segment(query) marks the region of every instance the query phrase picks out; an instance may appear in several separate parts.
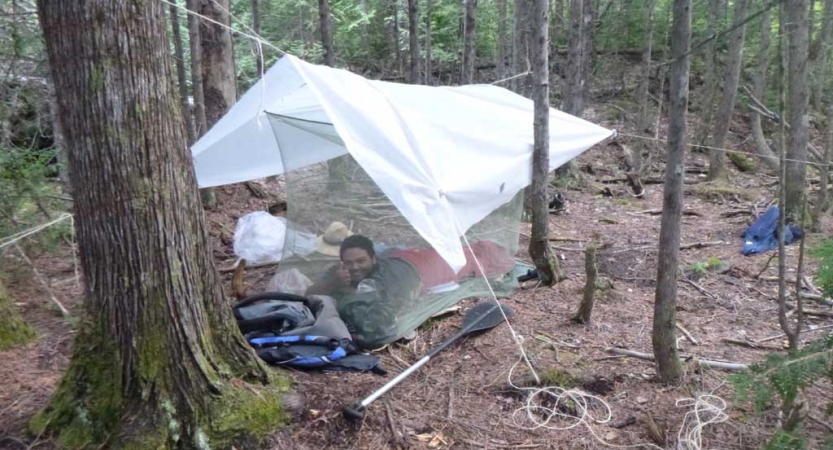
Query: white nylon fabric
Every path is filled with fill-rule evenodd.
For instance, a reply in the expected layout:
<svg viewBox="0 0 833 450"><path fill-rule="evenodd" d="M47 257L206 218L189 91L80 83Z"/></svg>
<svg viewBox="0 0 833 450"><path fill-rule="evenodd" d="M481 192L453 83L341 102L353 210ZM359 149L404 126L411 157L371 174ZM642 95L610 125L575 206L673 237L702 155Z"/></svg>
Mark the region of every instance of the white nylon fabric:
<svg viewBox="0 0 833 450"><path fill-rule="evenodd" d="M459 236L510 199L530 183L533 146L533 101L491 84L454 87L430 87L368 80L348 71L310 64L287 54L192 148L198 182L203 187L234 183L277 174L350 153L420 235L457 271L466 262ZM612 131L553 109L550 113L550 171L555 169L611 135ZM271 122L264 117L264 112L271 116Z"/></svg>

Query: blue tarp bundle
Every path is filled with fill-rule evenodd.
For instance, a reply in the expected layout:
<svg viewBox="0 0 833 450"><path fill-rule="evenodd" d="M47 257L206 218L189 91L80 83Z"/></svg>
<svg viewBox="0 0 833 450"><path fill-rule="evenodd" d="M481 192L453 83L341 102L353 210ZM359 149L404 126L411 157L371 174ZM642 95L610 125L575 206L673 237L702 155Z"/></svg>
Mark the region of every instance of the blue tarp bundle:
<svg viewBox="0 0 833 450"><path fill-rule="evenodd" d="M779 206L771 206L767 211L756 219L743 234L744 241L742 251L743 255L750 255L765 252L774 249L778 247L778 236L777 232L779 215ZM788 245L800 239L803 234L802 230L794 225L788 224L785 228L785 244Z"/></svg>

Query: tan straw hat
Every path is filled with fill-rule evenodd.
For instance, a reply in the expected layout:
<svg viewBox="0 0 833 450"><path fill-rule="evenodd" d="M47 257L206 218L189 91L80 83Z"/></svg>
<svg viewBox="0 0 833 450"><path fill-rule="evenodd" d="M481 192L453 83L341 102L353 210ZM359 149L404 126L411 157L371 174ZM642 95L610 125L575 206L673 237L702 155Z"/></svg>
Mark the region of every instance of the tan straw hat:
<svg viewBox="0 0 833 450"><path fill-rule="evenodd" d="M316 242L316 250L317 252L331 256L340 256L340 246L343 240L352 235L352 232L348 229L346 225L337 221L330 224L323 235L317 237Z"/></svg>

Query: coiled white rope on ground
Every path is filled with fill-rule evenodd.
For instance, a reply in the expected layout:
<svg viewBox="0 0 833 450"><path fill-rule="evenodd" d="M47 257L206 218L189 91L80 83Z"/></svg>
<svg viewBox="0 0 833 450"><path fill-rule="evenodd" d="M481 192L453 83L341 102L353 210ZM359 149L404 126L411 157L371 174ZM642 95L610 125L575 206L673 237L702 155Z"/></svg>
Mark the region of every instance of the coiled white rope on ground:
<svg viewBox="0 0 833 450"><path fill-rule="evenodd" d="M709 425L724 422L728 420L728 415L724 413L727 406L725 401L720 397L710 394L702 394L695 399L691 398L677 399L676 406L681 407L694 408L685 414L681 427L678 434L677 448L681 450L700 450L702 442L702 430Z"/></svg>

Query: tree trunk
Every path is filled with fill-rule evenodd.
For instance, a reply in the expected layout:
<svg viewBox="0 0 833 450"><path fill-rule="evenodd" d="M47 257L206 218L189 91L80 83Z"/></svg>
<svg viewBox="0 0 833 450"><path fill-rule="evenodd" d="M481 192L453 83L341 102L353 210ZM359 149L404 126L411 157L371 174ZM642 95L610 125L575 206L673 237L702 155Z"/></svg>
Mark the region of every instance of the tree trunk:
<svg viewBox="0 0 833 450"><path fill-rule="evenodd" d="M334 66L334 53L331 20L329 0L319 0L319 22L323 52L323 64L330 67Z"/></svg>
<svg viewBox="0 0 833 450"><path fill-rule="evenodd" d="M258 38L261 34L261 16L259 4L259 0L251 0L252 18L252 29L255 34ZM256 62L257 77L260 77L263 73L264 69L263 52L262 46L259 42L253 41L253 51Z"/></svg>
<svg viewBox="0 0 833 450"><path fill-rule="evenodd" d="M767 80L767 73L771 56L770 51L771 25L771 10L767 10L761 17L761 28L760 45L758 65L758 70L754 78L753 93L757 99L764 99L766 90ZM753 111L750 114L753 139L757 153L761 156L762 161L773 170L778 170L779 166L778 158L769 146L764 135L760 114Z"/></svg>
<svg viewBox="0 0 833 450"><path fill-rule="evenodd" d="M812 230L817 232L821 230L821 217L827 209L828 203L829 165L833 159L833 101L829 101L827 116L828 121L826 145L822 163L825 164L820 171L820 175L819 192L812 219Z"/></svg>
<svg viewBox="0 0 833 450"><path fill-rule="evenodd" d="M739 26L732 32L730 37L726 67L726 75L723 82L722 96L716 118L714 134L709 145L714 148L722 148L728 134L734 109L737 90L739 82L742 63L743 48L745 37L745 26ZM711 149L710 158L708 180L723 180L728 181L728 174L725 164L725 155L723 151ZM748 0L734 0L734 24L741 23L746 17Z"/></svg>
<svg viewBox="0 0 833 450"><path fill-rule="evenodd" d="M476 19L477 0L465 0L465 19L463 65L461 80L461 84L472 84L473 80L475 64L475 55Z"/></svg>
<svg viewBox="0 0 833 450"><path fill-rule="evenodd" d="M419 27L418 0L408 0L409 26L409 44L410 56L410 84L421 84L420 73Z"/></svg>
<svg viewBox="0 0 833 450"><path fill-rule="evenodd" d="M231 33L228 29L205 20L201 20L199 28L200 32L201 58L207 126L211 128L233 105L236 101L236 82ZM230 26L229 7L229 0L200 0L200 13L204 16L209 18L226 26Z"/></svg>
<svg viewBox="0 0 833 450"><path fill-rule="evenodd" d="M497 71L497 78L502 79L507 77L506 62L509 46L508 42L507 23L507 0L498 0L497 4L498 12L498 54L496 63Z"/></svg>
<svg viewBox="0 0 833 450"><path fill-rule="evenodd" d="M226 28L206 20L200 20L199 25L202 77L203 75L203 92L205 104L206 124L208 130L233 106L236 100L236 83L231 32ZM226 26L230 26L229 7L230 0L199 0L199 8L200 14ZM202 190L201 194L203 206L210 209L215 207L217 202L216 197L212 188Z"/></svg>
<svg viewBox="0 0 833 450"><path fill-rule="evenodd" d="M825 92L825 87L830 85L829 79L830 71L828 64L829 58L833 44L833 0L825 0L823 24L818 37L813 44L813 48L810 52L811 61L814 77L813 79L811 97L815 108L820 111L822 110L822 98ZM810 19L810 23L814 22Z"/></svg>
<svg viewBox="0 0 833 450"><path fill-rule="evenodd" d="M566 70L566 77L561 108L565 113L580 117L584 109L584 97L585 89L584 68L588 66L586 61L590 56L586 54L587 48L586 39L589 32L585 20L586 3L593 0L572 0L570 7L570 17L571 29L568 44L568 56Z"/></svg>
<svg viewBox="0 0 833 450"><path fill-rule="evenodd" d="M584 21L583 30L585 34L583 41L585 48L583 53L585 57L583 60L581 84L583 89L581 96L582 100L582 113L589 97L592 80L592 73L596 58L595 44L596 28L596 0L583 0L584 10Z"/></svg>
<svg viewBox="0 0 833 450"><path fill-rule="evenodd" d="M547 192L549 165L549 115L550 105L549 101L548 22L549 4L548 0L533 0L529 14L533 34L532 39L533 72L534 130L534 147L531 184L532 226L529 247L529 254L538 272L542 285L549 286L561 280L557 259L552 254L549 247L549 218Z"/></svg>
<svg viewBox="0 0 833 450"><path fill-rule="evenodd" d="M172 83L162 2L136 2L125 0L38 0L38 6L68 148L81 262L87 283L85 291L86 320L81 323L69 369L48 406L29 425L37 435L49 430L64 448L203 448L208 441L213 448L228 448L264 435L283 421L277 389L259 390L241 380L266 384L271 376L240 335L214 270L203 213L199 204L194 171L179 109L171 105L177 93Z"/></svg>
<svg viewBox="0 0 833 450"><path fill-rule="evenodd" d="M715 107L720 81L718 73L717 51L717 39L713 39L706 46L704 58L706 72L703 87L705 91L700 98L699 109L699 115L701 119L701 123L697 129L697 135L695 139L695 143L701 146L706 145L711 129L714 117ZM707 25L706 32L707 36L714 36L719 30L719 25L721 6L721 0L709 0Z"/></svg>
<svg viewBox="0 0 833 450"><path fill-rule="evenodd" d="M675 0L672 42L672 59L670 78L670 97L668 135L669 143L664 185L659 250L657 263L658 267L652 338L653 348L659 381L669 383L679 379L681 371L676 342L676 309L678 261L683 203L683 185L686 142L686 113L688 105L689 65L691 60L687 54L690 48L691 26L690 0Z"/></svg>
<svg viewBox="0 0 833 450"><path fill-rule="evenodd" d="M363 20L361 22L361 34L362 44L361 46L363 55L366 60L369 61L371 56L370 35L370 32L367 19L369 15L369 9L367 4L367 0L361 0L360 3L361 10L364 16Z"/></svg>
<svg viewBox="0 0 833 450"><path fill-rule="evenodd" d="M401 49L400 42L399 12L399 0L391 0L390 4L392 17L391 32L391 37L394 48L396 59L396 71L401 74L403 70L404 60Z"/></svg>
<svg viewBox="0 0 833 450"><path fill-rule="evenodd" d="M187 135L189 147L196 142L196 138L191 111L189 104L183 45L179 20L179 9L172 3L169 7L169 11L175 51L175 64L177 77L177 81L180 98Z"/></svg>
<svg viewBox="0 0 833 450"><path fill-rule="evenodd" d="M651 127L652 123L649 105L649 94L653 40L655 0L647 0L645 7L645 40L643 46L643 52L642 56L643 70L637 91L637 99L639 107L638 125L640 133L647 134L651 133ZM650 149L650 143L646 141L638 143L633 154L633 172L639 174L642 170L643 162L642 153Z"/></svg>
<svg viewBox="0 0 833 450"><path fill-rule="evenodd" d="M193 14L188 14L189 45L190 49L190 61L192 92L194 104L194 121L195 135L198 138L205 134L208 128L205 110L205 103L203 85L202 62L202 53L199 30L199 26L200 18ZM191 11L197 11L197 0L186 0L186 8Z"/></svg>
<svg viewBox="0 0 833 450"><path fill-rule="evenodd" d="M590 243L585 250L585 263L586 279L583 297L576 315L573 317L573 321L583 324L590 324L595 295L597 274L596 257L596 247L595 243Z"/></svg>
<svg viewBox="0 0 833 450"><path fill-rule="evenodd" d="M4 350L28 343L36 337L35 332L23 319L15 309L12 299L7 293L3 285L2 280L0 280L0 350Z"/></svg>
<svg viewBox="0 0 833 450"><path fill-rule="evenodd" d="M432 58L431 54L432 44L432 22L433 0L427 0L425 19L426 23L425 26L426 30L425 43L425 82L428 86L433 84L432 75Z"/></svg>
<svg viewBox="0 0 833 450"><path fill-rule="evenodd" d="M72 192L67 170L68 167L67 150L63 136L62 126L58 109L54 83L50 76L47 81L47 85L49 100L49 113L50 117L53 142L53 147L56 153L56 157L59 163L58 171L62 192L71 196Z"/></svg>
<svg viewBox="0 0 833 450"><path fill-rule="evenodd" d="M803 204L805 192L806 166L809 122L808 108L809 104L807 77L808 47L808 30L807 26L808 10L807 0L790 0L785 4L786 18L785 30L789 40L788 91L789 95L788 106L790 126L786 166L786 194L785 205L787 217L797 220Z"/></svg>
<svg viewBox="0 0 833 450"><path fill-rule="evenodd" d="M529 47L528 38L529 34L527 17L528 13L524 0L514 0L513 23L513 45L511 59L512 76L520 75L529 69ZM510 84L511 90L516 93L522 95L527 77L519 77L512 80Z"/></svg>

